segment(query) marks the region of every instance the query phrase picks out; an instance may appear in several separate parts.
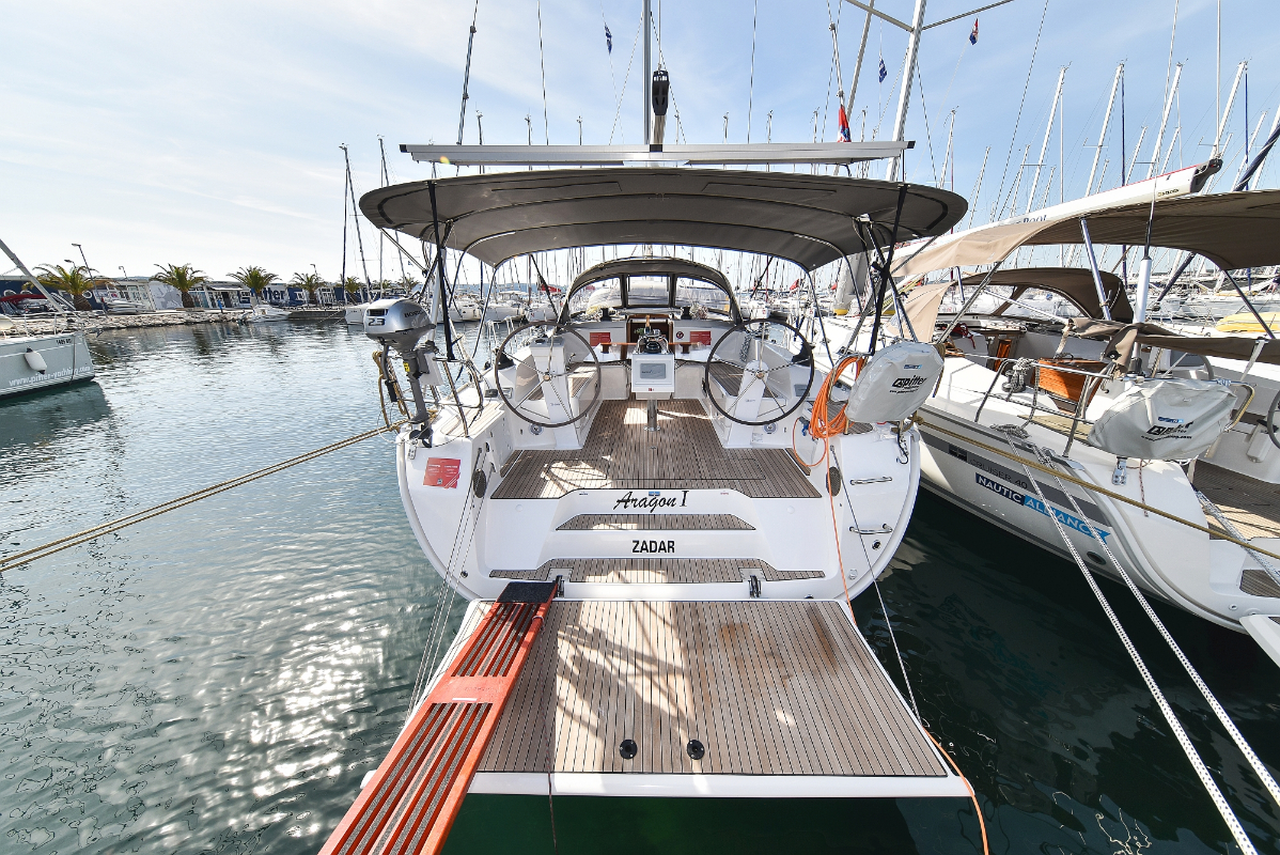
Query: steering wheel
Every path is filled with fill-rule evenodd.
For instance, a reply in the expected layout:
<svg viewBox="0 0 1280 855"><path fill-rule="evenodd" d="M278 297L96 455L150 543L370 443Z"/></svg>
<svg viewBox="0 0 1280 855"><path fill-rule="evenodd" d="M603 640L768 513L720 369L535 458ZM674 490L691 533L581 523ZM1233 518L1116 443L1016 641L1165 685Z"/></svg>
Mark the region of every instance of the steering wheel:
<svg viewBox="0 0 1280 855"><path fill-rule="evenodd" d="M1265 426L1266 426L1270 440L1278 448L1280 448L1280 439L1277 439L1276 430L1276 417L1278 409L1280 409L1280 394L1277 395L1270 405L1267 413Z"/></svg>
<svg viewBox="0 0 1280 855"><path fill-rule="evenodd" d="M742 425L761 426L782 420L799 409L806 399L814 381L815 371L812 348L799 329L788 323L766 319L745 322L734 326L719 339L709 354L704 371L704 384L713 407L731 421ZM801 345L799 354L780 365L770 367L764 358L770 327L776 327L789 332L799 340ZM789 375L792 365L808 366L808 374L804 389L789 406L784 406L793 391ZM753 392L762 394L758 419L745 418L736 413L739 404ZM785 395L780 399L769 389L769 381L775 372L785 372L782 382L785 388ZM721 389L726 400L732 396L734 400L725 407L717 400L716 389Z"/></svg>
<svg viewBox="0 0 1280 855"><path fill-rule="evenodd" d="M495 355L495 379L499 395L510 410L524 421L543 427L561 427L578 421L593 409L600 397L602 371L597 353L578 332L557 322L543 321L526 325L511 332L503 341ZM576 409L577 389L588 382L592 388L591 401ZM558 420L549 414L551 400L569 417ZM501 374L515 368L515 382L511 385L504 384Z"/></svg>

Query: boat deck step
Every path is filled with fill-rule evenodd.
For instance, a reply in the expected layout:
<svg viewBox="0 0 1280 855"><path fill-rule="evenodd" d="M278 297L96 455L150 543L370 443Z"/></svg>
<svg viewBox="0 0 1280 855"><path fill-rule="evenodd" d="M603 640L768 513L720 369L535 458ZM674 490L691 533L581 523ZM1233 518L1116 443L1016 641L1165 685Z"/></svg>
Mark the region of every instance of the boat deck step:
<svg viewBox="0 0 1280 855"><path fill-rule="evenodd" d="M733 514L578 514L557 527L559 531L603 531L642 530L649 531L672 530L708 531L755 530L753 526Z"/></svg>
<svg viewBox="0 0 1280 855"><path fill-rule="evenodd" d="M322 849L320 855L408 855L412 853L434 853L440 850L547 614L556 585L513 582L488 611L425 701L421 703L386 757Z"/></svg>
<svg viewBox="0 0 1280 855"><path fill-rule="evenodd" d="M1193 485L1208 497L1223 513L1244 537L1280 537L1280 486L1253 478L1201 460L1195 464ZM1208 526L1217 529L1222 528L1215 518L1209 517Z"/></svg>
<svg viewBox="0 0 1280 855"><path fill-rule="evenodd" d="M769 582L821 578L826 574L818 570L780 570L761 560L753 558L669 558L559 558L548 560L535 570L495 570L490 573L490 578L500 578L545 581L557 575L564 575L569 582L584 583L659 584L718 583L733 583L745 581L748 576L757 575Z"/></svg>

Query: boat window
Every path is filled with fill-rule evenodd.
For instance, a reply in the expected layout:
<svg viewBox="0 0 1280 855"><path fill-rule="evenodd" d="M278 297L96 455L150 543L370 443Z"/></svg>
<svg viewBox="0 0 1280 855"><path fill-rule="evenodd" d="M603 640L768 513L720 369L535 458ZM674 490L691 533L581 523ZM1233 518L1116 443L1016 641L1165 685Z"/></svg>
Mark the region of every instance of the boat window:
<svg viewBox="0 0 1280 855"><path fill-rule="evenodd" d="M684 277L677 279L676 302L677 307L692 306L701 306L712 312L724 314L729 314L729 299L727 294L720 288L709 283Z"/></svg>
<svg viewBox="0 0 1280 855"><path fill-rule="evenodd" d="M670 307L669 278L665 276L632 276L628 283L628 307Z"/></svg>
<svg viewBox="0 0 1280 855"><path fill-rule="evenodd" d="M619 284L617 279L611 279L589 284L575 291L570 300L569 310L571 314L587 313L605 308L615 309L621 305Z"/></svg>

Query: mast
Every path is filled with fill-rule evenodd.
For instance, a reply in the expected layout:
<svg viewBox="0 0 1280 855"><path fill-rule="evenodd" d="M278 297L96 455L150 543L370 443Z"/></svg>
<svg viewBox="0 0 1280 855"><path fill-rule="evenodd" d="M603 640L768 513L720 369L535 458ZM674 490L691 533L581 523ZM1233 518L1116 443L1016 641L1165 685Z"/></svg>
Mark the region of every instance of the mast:
<svg viewBox="0 0 1280 855"><path fill-rule="evenodd" d="M68 313L58 299L45 288L16 255L4 242L0 239L0 251L4 252L25 277L46 299L49 304L59 314Z"/></svg>
<svg viewBox="0 0 1280 855"><path fill-rule="evenodd" d="M850 89L846 106L847 115L852 112L859 80L862 64L869 35L869 29L872 17L874 13L875 0L869 0L862 36L853 74L850 83Z"/></svg>
<svg viewBox="0 0 1280 855"><path fill-rule="evenodd" d="M643 120L643 144L648 145L651 140L651 115L649 102L651 81L652 77L650 35L649 28L651 0L643 0L643 73L642 82L639 88L642 102Z"/></svg>
<svg viewBox="0 0 1280 855"><path fill-rule="evenodd" d="M927 0L916 0L912 26L910 33L904 73L891 141L904 141L906 118L910 95L913 83L920 36L924 28L924 15ZM900 158L894 156L887 165L885 179L893 180L898 171Z"/></svg>
<svg viewBox="0 0 1280 855"><path fill-rule="evenodd" d="M466 106L468 99L469 78L474 38L477 31L476 22L478 15L478 0L476 0L472 23L470 27L467 54L464 75L464 82L460 112L458 137L457 144L461 145L463 140Z"/></svg>
<svg viewBox="0 0 1280 855"><path fill-rule="evenodd" d="M1160 124L1153 147L1152 158L1146 178L1154 177L1156 167L1160 160L1160 152L1167 123L1171 108L1176 95L1183 67L1183 63L1176 63L1173 79L1164 107Z"/></svg>
<svg viewBox="0 0 1280 855"><path fill-rule="evenodd" d="M1086 195L1093 193L1094 180L1099 160L1105 143L1105 139L1124 68L1124 64L1122 61L1117 67L1116 72L1100 132L1086 188Z"/></svg>
<svg viewBox="0 0 1280 855"><path fill-rule="evenodd" d="M1034 206L1035 196L1046 155L1053 125L1056 116L1065 78L1067 67L1063 66L1060 71L1053 102L1038 160L1034 165L1036 170L1034 175L1033 182L1030 189L1026 211L1030 212Z"/></svg>
<svg viewBox="0 0 1280 855"><path fill-rule="evenodd" d="M1013 0L996 0L973 10L924 25L926 0L916 0L912 24L907 24L875 9L875 0L869 0L870 5L859 0L844 0L867 13L862 40L846 113L851 112L857 85L857 79L869 30L870 18L874 16L889 24L909 33L908 48L902 85L891 141L900 142L904 140L906 118L911 88L914 81L915 67L920 37L924 30L930 29L1007 4ZM886 173L886 180L893 180L897 172L901 155L890 158Z"/></svg>
<svg viewBox="0 0 1280 855"><path fill-rule="evenodd" d="M1213 148L1213 157L1220 157L1222 151L1221 140L1226 128L1227 120L1231 112L1241 79L1248 64L1247 60L1239 63L1234 81L1224 111L1220 114L1218 127L1215 136Z"/></svg>

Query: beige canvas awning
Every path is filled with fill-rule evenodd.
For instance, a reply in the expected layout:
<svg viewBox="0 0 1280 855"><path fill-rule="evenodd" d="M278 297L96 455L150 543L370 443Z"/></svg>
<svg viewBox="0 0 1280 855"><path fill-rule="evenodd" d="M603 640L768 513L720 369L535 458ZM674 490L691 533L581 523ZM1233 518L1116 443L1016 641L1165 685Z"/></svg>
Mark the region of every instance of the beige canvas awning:
<svg viewBox="0 0 1280 855"><path fill-rule="evenodd" d="M1184 250L1203 256L1226 270L1280 264L1280 190L1261 190L1156 200L1151 235L1152 246ZM1083 244L1079 220L1085 215L1094 244L1142 246L1146 241L1148 220L1152 209L1149 201L1055 219L982 227L942 238L895 269L895 276L908 278L958 266L981 266L1001 262L1020 246Z"/></svg>

